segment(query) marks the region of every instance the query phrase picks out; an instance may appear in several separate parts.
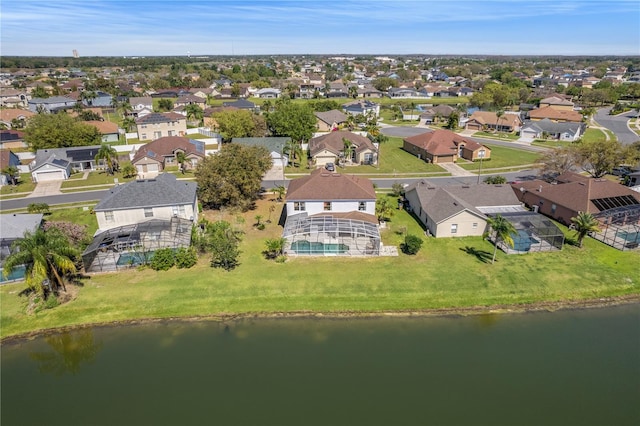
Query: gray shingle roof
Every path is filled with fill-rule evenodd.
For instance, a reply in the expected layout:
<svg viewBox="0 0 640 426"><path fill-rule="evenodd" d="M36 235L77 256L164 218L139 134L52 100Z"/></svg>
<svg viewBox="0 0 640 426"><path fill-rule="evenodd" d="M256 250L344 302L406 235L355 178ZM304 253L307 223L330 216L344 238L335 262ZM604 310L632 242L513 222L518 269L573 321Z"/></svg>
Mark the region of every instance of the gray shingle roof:
<svg viewBox="0 0 640 426"><path fill-rule="evenodd" d="M2 240L15 240L23 237L25 231L34 232L40 225L43 218L43 214L0 214L0 228L2 236L1 235Z"/></svg>
<svg viewBox="0 0 640 426"><path fill-rule="evenodd" d="M165 173L160 175L155 179L138 180L114 187L110 190L109 194L98 203L93 211L121 210L161 206L195 204L197 183L188 181L178 181L175 175L169 173Z"/></svg>
<svg viewBox="0 0 640 426"><path fill-rule="evenodd" d="M245 138L232 138L232 143L236 143L247 146L262 146L272 152L282 153L286 144L291 141L291 137L247 137Z"/></svg>

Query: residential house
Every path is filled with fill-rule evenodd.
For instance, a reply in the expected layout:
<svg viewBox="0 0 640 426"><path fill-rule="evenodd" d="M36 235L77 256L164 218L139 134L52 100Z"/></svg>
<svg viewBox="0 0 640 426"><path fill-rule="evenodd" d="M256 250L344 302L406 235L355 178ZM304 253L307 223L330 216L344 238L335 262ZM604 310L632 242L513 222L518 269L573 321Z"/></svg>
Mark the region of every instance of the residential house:
<svg viewBox="0 0 640 426"><path fill-rule="evenodd" d="M22 128L26 125L27 120L36 114L32 112L27 110L21 109L8 109L2 108L0 111L0 124L6 126L7 129L11 129L15 127Z"/></svg>
<svg viewBox="0 0 640 426"><path fill-rule="evenodd" d="M499 117L495 112L487 111L475 111L469 118L465 126L466 130L474 130L478 131L485 130L491 130L510 133L519 131L522 123L521 117L517 114L505 113Z"/></svg>
<svg viewBox="0 0 640 426"><path fill-rule="evenodd" d="M375 214L376 195L372 182L365 178L334 173L321 169L316 169L310 175L290 181L286 196L286 221L282 237L286 239L285 252L290 255L372 256L380 254L381 244L377 218Z"/></svg>
<svg viewBox="0 0 640 426"><path fill-rule="evenodd" d="M583 116L579 112L571 110L563 110L550 106L547 106L529 111L529 116L530 120L535 121L546 119L556 122L580 122L583 120Z"/></svg>
<svg viewBox="0 0 640 426"><path fill-rule="evenodd" d="M189 220L195 223L198 219L198 202L196 190L198 185L194 182L178 180L174 174L164 173L153 179L138 180L115 186L109 192L94 208L95 215L98 222L99 230L103 231L113 228L135 224L154 219L170 220L175 217Z"/></svg>
<svg viewBox="0 0 640 426"><path fill-rule="evenodd" d="M379 117L380 113L380 104L375 103L367 100L360 100L348 103L343 105L343 109L345 112L354 116L361 115L367 116L367 115L371 114L375 117Z"/></svg>
<svg viewBox="0 0 640 426"><path fill-rule="evenodd" d="M191 94L187 94L189 95L184 95L177 98L177 99L174 103L174 107L185 107L188 105L196 105L203 109L206 108L206 98L199 97Z"/></svg>
<svg viewBox="0 0 640 426"><path fill-rule="evenodd" d="M317 126L319 131L323 132L328 131L332 131L336 130L347 122L348 118L346 114L341 111L337 110L332 110L324 112L313 112L317 119Z"/></svg>
<svg viewBox="0 0 640 426"><path fill-rule="evenodd" d="M408 152L424 160L435 164L449 162L455 162L460 158L470 161L475 161L481 159L491 159L491 149L471 139L459 135L449 130L441 129L435 131L423 133L403 139L403 149Z"/></svg>
<svg viewBox="0 0 640 426"><path fill-rule="evenodd" d="M85 87L84 82L80 79L73 79L64 83L60 86L61 90L62 90L68 93L71 92L75 92L79 91L80 92L84 91Z"/></svg>
<svg viewBox="0 0 640 426"><path fill-rule="evenodd" d="M33 98L28 101L29 110L34 113L40 112L53 113L64 110L68 109L72 109L74 105L76 105L77 101L71 97L65 96L54 96L47 98Z"/></svg>
<svg viewBox="0 0 640 426"><path fill-rule="evenodd" d="M136 121L138 137L141 142L155 140L163 137L182 136L186 135L186 117L180 114L172 112L166 113L152 113L138 118Z"/></svg>
<svg viewBox="0 0 640 426"><path fill-rule="evenodd" d="M27 95L25 91L16 89L5 88L0 91L0 107L15 108L20 108L27 107L28 103Z"/></svg>
<svg viewBox="0 0 640 426"><path fill-rule="evenodd" d="M281 95L281 91L280 89L272 88L264 88L257 91L256 90L255 96L262 99L275 99L280 97Z"/></svg>
<svg viewBox="0 0 640 426"><path fill-rule="evenodd" d="M292 138L288 137L244 137L242 138L232 138L231 142L234 143L246 146L261 146L267 149L270 153L273 167L282 168L286 167L289 161L288 156L285 152L285 148Z"/></svg>
<svg viewBox="0 0 640 426"><path fill-rule="evenodd" d="M546 118L538 121L534 121L526 120L521 129L521 137L532 139L552 139L564 141L576 141L582 136L586 128L586 124L582 122L555 122Z"/></svg>
<svg viewBox="0 0 640 426"><path fill-rule="evenodd" d="M485 184L436 186L425 180L420 180L408 186L405 190L405 197L414 213L426 227L431 235L437 238L446 237L481 236L487 229L487 219L490 214L512 212L521 212L525 210L509 185L489 185Z"/></svg>
<svg viewBox="0 0 640 426"><path fill-rule="evenodd" d="M540 108L549 107L559 110L570 111L574 111L574 103L566 99L556 96L551 96L540 100L539 105Z"/></svg>
<svg viewBox="0 0 640 426"><path fill-rule="evenodd" d="M234 107L240 109L248 110L252 111L256 111L256 106L257 105L252 102L245 99L238 99L238 100L230 102L223 102L223 107Z"/></svg>
<svg viewBox="0 0 640 426"><path fill-rule="evenodd" d="M4 149L15 148L26 148L27 146L23 139L24 137L24 133L20 131L14 130L0 130L0 148L6 148Z"/></svg>
<svg viewBox="0 0 640 426"><path fill-rule="evenodd" d="M95 94L95 97L83 98L81 95L80 97L82 104L87 107L91 107L110 108L113 102L113 96L108 93L101 91L96 91L92 93Z"/></svg>
<svg viewBox="0 0 640 426"><path fill-rule="evenodd" d="M119 129L117 124L109 121L102 121L97 120L93 121L86 121L83 123L95 127L101 134L103 143L110 143L119 142Z"/></svg>
<svg viewBox="0 0 640 426"><path fill-rule="evenodd" d="M640 194L623 185L603 178L595 179L571 172L566 172L556 177L555 181L551 183L541 180L524 181L512 184L512 188L521 202L537 211L566 225L571 225L571 218L577 216L578 212L587 212L595 215L616 208L640 204Z"/></svg>
<svg viewBox="0 0 640 426"><path fill-rule="evenodd" d="M73 171L93 171L98 169L99 165L96 161L95 157L100 149L100 145L86 146L61 148L41 149L36 152L35 158L30 165L32 180L35 182L39 182L68 179Z"/></svg>
<svg viewBox="0 0 640 426"><path fill-rule="evenodd" d="M14 167L17 169L21 163L19 157L11 151L7 149L0 149L0 186L6 185L11 183L12 178L16 178L18 176L13 176L7 175L4 171L9 167Z"/></svg>
<svg viewBox="0 0 640 426"><path fill-rule="evenodd" d="M420 124L427 125L439 122L443 120L448 120L449 116L457 110L449 105L441 104L434 107L428 108L421 113L419 117L420 119Z"/></svg>
<svg viewBox="0 0 640 426"><path fill-rule="evenodd" d="M420 92L413 88L406 88L404 87L394 88L393 87L388 90L389 97L394 98L416 98L423 97Z"/></svg>
<svg viewBox="0 0 640 426"><path fill-rule="evenodd" d="M378 163L378 149L368 137L352 132L342 130L333 132L313 138L309 141L309 152L311 157L317 166L323 166L328 163L343 164L347 165L354 164L361 164L374 165ZM351 158L345 158L345 141L351 142Z"/></svg>
<svg viewBox="0 0 640 426"><path fill-rule="evenodd" d="M133 109L127 114L135 118L140 118L146 115L153 113L153 98L149 96L145 97L132 97L129 99L129 103Z"/></svg>
<svg viewBox="0 0 640 426"><path fill-rule="evenodd" d="M43 214L19 214L14 213L10 214L0 214L0 229L2 233L0 240L0 282L12 281L24 279L26 269L24 265L18 266L14 269L12 273L5 277L3 268L6 260L13 252L12 249L13 244L24 237L25 232L34 233L42 224L43 218Z"/></svg>
<svg viewBox="0 0 640 426"><path fill-rule="evenodd" d="M178 166L178 161L177 156L179 152L184 154L186 161L184 165L185 169L193 169L205 156L205 143L198 140L175 136L167 136L155 140L141 146L132 158L132 163L136 168L139 175L143 177L156 174L163 171L168 166Z"/></svg>

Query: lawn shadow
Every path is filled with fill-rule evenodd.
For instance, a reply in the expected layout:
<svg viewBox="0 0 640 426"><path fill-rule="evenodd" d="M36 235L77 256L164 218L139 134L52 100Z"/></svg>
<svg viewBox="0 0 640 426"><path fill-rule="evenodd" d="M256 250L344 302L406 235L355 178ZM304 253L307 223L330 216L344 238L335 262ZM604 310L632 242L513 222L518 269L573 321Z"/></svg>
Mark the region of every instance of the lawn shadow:
<svg viewBox="0 0 640 426"><path fill-rule="evenodd" d="M487 263L491 261L492 257L491 253L483 250L479 250L474 247L468 246L463 247L465 248L460 248L460 250L465 252L466 253L474 256L480 261L483 263Z"/></svg>

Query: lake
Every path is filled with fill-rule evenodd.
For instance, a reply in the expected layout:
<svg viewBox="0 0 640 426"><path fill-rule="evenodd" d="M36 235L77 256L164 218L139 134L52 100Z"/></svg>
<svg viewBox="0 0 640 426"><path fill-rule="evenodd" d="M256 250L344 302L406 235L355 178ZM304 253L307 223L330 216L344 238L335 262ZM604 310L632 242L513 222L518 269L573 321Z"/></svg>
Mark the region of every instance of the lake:
<svg viewBox="0 0 640 426"><path fill-rule="evenodd" d="M90 328L1 346L1 425L21 425L417 425L640 425L640 306L636 304L604 308L539 313L433 318L317 319L256 319L225 323L207 322L163 322L132 326Z"/></svg>

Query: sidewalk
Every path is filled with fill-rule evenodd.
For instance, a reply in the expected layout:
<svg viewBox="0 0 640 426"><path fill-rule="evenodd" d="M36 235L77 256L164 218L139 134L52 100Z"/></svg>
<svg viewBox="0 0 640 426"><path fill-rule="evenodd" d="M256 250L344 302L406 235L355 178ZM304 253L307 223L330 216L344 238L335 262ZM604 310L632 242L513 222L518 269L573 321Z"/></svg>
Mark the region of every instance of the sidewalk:
<svg viewBox="0 0 640 426"><path fill-rule="evenodd" d="M441 167L451 174L451 176L456 177L460 177L477 176L477 174L471 172L466 170L454 163L437 163L437 165Z"/></svg>

